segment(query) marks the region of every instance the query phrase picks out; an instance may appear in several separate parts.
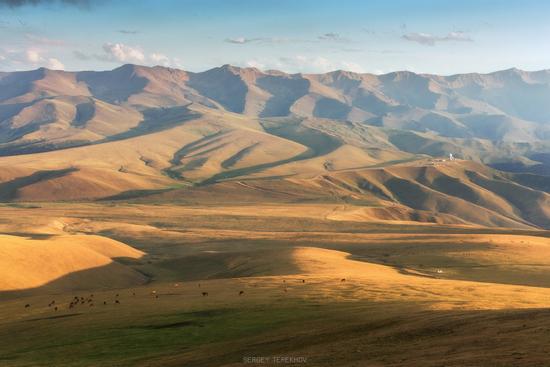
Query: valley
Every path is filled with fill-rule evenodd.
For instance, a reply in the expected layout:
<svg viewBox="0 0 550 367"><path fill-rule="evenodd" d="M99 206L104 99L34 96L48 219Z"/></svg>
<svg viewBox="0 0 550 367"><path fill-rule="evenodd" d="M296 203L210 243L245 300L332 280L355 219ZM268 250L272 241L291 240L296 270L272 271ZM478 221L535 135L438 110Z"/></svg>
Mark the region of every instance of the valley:
<svg viewBox="0 0 550 367"><path fill-rule="evenodd" d="M542 363L548 355L538 347L550 324L547 307L550 297L550 264L544 254L550 250L549 232L535 229L512 229L371 219L363 214L361 207L348 204L308 204L256 203L252 205L184 205L107 202L103 203L58 203L6 204L0 208L0 229L2 241L0 340L11 340L0 347L1 363L6 366L41 365L92 366L98 363L120 366L204 366L239 365L246 356L293 356L307 359L312 365L354 365L358 360L369 361L367 365L401 365L403 353L414 360L411 365L434 366L442 364L460 366L483 362L510 365ZM69 305L75 296L85 300L75 306Z"/></svg>
<svg viewBox="0 0 550 367"><path fill-rule="evenodd" d="M323 74L290 74L227 65L199 73L163 67L128 65L102 72L68 72L45 69L0 74L0 366L221 366L262 365L256 358L295 358L301 364L320 366L509 366L542 365L550 358L544 346L550 335L550 176L546 174L549 126L545 102L550 81L548 71L528 72L514 69L488 74L442 76L404 72L376 75L339 71Z"/></svg>

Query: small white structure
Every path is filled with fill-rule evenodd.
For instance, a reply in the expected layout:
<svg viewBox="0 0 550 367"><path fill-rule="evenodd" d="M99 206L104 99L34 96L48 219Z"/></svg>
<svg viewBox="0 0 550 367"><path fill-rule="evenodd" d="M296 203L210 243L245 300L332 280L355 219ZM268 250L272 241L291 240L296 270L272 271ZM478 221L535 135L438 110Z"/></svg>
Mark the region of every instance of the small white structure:
<svg viewBox="0 0 550 367"><path fill-rule="evenodd" d="M452 153L449 153L449 160L452 161L454 160L454 157Z"/></svg>

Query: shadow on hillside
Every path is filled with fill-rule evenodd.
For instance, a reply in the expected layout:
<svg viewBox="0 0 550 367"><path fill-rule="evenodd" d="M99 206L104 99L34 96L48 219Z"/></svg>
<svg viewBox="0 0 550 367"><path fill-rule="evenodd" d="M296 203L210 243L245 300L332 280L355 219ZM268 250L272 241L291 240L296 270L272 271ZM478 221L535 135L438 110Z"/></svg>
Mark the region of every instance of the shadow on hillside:
<svg viewBox="0 0 550 367"><path fill-rule="evenodd" d="M36 287L18 290L0 291L0 301L4 300L36 295L59 294L66 295L72 292L76 292L125 288L142 285L150 281L147 275L142 273L128 264L142 263L143 259L138 260L123 258L116 258L110 264L98 267L83 270L70 273L55 279L43 285Z"/></svg>
<svg viewBox="0 0 550 367"><path fill-rule="evenodd" d="M17 193L21 188L35 184L42 181L47 181L53 179L62 177L79 170L77 168L72 167L58 170L50 170L38 171L28 176L20 177L11 180L0 184L0 202L11 201L17 197Z"/></svg>

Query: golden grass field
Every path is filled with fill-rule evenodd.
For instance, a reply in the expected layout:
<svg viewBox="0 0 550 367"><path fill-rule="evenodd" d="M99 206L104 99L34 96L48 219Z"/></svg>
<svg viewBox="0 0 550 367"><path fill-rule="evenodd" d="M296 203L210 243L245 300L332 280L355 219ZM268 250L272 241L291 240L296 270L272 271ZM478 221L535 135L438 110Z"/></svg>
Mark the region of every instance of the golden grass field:
<svg viewBox="0 0 550 367"><path fill-rule="evenodd" d="M251 357L268 357L272 366L279 357L292 357L297 364L311 366L544 366L550 357L546 344L550 339L550 233L544 230L477 227L470 225L424 223L402 220L374 220L353 204L323 204L186 205L108 202L100 203L55 203L5 204L0 207L1 254L0 259L0 366L221 366L264 365ZM69 306L78 296L78 305Z"/></svg>

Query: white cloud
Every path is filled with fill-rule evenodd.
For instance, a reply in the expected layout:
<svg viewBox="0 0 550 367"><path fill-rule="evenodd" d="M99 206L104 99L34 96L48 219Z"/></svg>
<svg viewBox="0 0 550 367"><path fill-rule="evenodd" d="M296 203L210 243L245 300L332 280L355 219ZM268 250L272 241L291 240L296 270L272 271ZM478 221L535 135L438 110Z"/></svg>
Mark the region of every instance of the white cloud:
<svg viewBox="0 0 550 367"><path fill-rule="evenodd" d="M59 61L58 59L54 58L50 58L48 59L47 68L55 70L64 70L65 68L64 64Z"/></svg>
<svg viewBox="0 0 550 367"><path fill-rule="evenodd" d="M238 64L247 67L254 67L263 70L273 69L291 73L324 73L336 70L343 70L361 73L365 72L364 68L360 65L354 62L346 61L333 61L325 57L319 56L312 56L296 55L291 57L283 57L276 59L252 59Z"/></svg>
<svg viewBox="0 0 550 367"><path fill-rule="evenodd" d="M7 70L17 70L41 67L45 67L57 70L64 70L65 66L56 58L50 57L42 50L34 48L29 48L27 49L12 49L4 50L2 55L0 57L0 65Z"/></svg>
<svg viewBox="0 0 550 367"><path fill-rule="evenodd" d="M253 44L268 44L266 45L275 44L303 43L310 43L319 42L319 40L312 40L293 38L269 37L257 37L253 38L241 37L235 37L233 38L228 38L224 39L224 42L238 45Z"/></svg>
<svg viewBox="0 0 550 367"><path fill-rule="evenodd" d="M235 38L228 38L224 40L225 42L235 44L244 44L262 41L264 39L260 38L251 38L241 37L237 37Z"/></svg>
<svg viewBox="0 0 550 367"><path fill-rule="evenodd" d="M356 63L352 62L351 62L341 61L342 69L346 71L350 71L356 73L364 73L366 72L364 68L360 65Z"/></svg>
<svg viewBox="0 0 550 367"><path fill-rule="evenodd" d="M283 57L279 59L281 69L293 71L298 72L302 72L306 73L317 72L323 73L335 70L339 68L337 64L322 56L309 57L301 55L297 55L292 57Z"/></svg>
<svg viewBox="0 0 550 367"><path fill-rule="evenodd" d="M327 41L330 42L349 42L349 39L337 33L329 32L331 33L325 33L319 36L315 39L282 38L280 37L255 37L251 38L242 36L238 37L228 38L224 39L224 42L238 45L253 44L274 44L297 43L315 43Z"/></svg>
<svg viewBox="0 0 550 367"><path fill-rule="evenodd" d="M151 61L152 61L157 65L165 66L169 66L171 63L171 61L169 57L163 54L159 53L152 53L150 56Z"/></svg>
<svg viewBox="0 0 550 367"><path fill-rule="evenodd" d="M35 64L40 62L42 58L37 50L33 49L29 49L25 51L25 57L27 62Z"/></svg>
<svg viewBox="0 0 550 367"><path fill-rule="evenodd" d="M159 65L167 67L181 67L181 60L177 58L172 58L162 53L157 52L147 53L139 46L132 46L121 43L105 43L102 48L103 53L97 54L90 54L77 50L73 50L73 55L78 59L86 61L89 60L97 60L105 62L122 63L129 63L143 65Z"/></svg>
<svg viewBox="0 0 550 367"><path fill-rule="evenodd" d="M444 36L438 36L426 33L418 33L414 32L403 35L402 38L408 41L415 42L425 45L431 46L435 46L439 42L473 42L473 39L467 34L463 32L451 32Z"/></svg>
<svg viewBox="0 0 550 367"><path fill-rule="evenodd" d="M245 66L247 67L256 68L261 70L265 70L266 69L266 65L256 60L249 60L245 62Z"/></svg>
<svg viewBox="0 0 550 367"><path fill-rule="evenodd" d="M105 43L103 46L104 56L107 61L112 61L126 63L135 63L140 64L144 63L146 57L142 50L138 47L134 47L130 46L120 43Z"/></svg>

